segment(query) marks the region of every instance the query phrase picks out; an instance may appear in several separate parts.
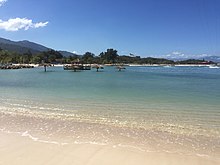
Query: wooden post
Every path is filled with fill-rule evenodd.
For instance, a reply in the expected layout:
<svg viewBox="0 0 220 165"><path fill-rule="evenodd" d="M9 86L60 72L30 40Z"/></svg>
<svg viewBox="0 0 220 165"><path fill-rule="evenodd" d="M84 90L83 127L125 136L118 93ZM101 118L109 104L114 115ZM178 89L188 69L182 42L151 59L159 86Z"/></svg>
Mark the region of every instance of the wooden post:
<svg viewBox="0 0 220 165"><path fill-rule="evenodd" d="M44 64L44 69L46 73L46 66L47 68L46 64Z"/></svg>

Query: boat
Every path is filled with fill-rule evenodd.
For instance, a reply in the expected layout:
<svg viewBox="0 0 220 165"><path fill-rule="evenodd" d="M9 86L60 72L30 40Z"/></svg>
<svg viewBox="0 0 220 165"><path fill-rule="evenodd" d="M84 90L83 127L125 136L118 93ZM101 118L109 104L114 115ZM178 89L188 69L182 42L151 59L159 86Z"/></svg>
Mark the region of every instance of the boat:
<svg viewBox="0 0 220 165"><path fill-rule="evenodd" d="M172 67L175 67L175 65L173 64L169 64L165 65L161 65L166 68Z"/></svg>
<svg viewBox="0 0 220 165"><path fill-rule="evenodd" d="M210 65L209 68L215 69L220 68L219 66L215 65Z"/></svg>

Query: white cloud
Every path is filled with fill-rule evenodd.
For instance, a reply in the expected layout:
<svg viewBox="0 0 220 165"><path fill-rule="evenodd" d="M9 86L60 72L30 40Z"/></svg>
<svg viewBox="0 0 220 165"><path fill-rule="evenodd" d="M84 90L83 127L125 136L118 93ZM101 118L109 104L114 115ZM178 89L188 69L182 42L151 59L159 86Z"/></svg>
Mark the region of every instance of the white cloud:
<svg viewBox="0 0 220 165"><path fill-rule="evenodd" d="M179 55L183 53L176 51L175 51L171 53L174 55Z"/></svg>
<svg viewBox="0 0 220 165"><path fill-rule="evenodd" d="M178 51L174 51L171 53L164 56L168 57L172 57L170 58L175 57L182 57L187 56L183 53Z"/></svg>
<svg viewBox="0 0 220 165"><path fill-rule="evenodd" d="M212 56L212 54L204 54L206 53L202 54L187 54L177 51L173 51L172 53L160 56L161 57L175 60L176 59L191 59L189 58L196 59L200 59L204 57Z"/></svg>
<svg viewBox="0 0 220 165"><path fill-rule="evenodd" d="M6 2L8 1L6 0L0 0L0 7Z"/></svg>
<svg viewBox="0 0 220 165"><path fill-rule="evenodd" d="M168 54L164 56L170 57L171 55L172 54Z"/></svg>
<svg viewBox="0 0 220 165"><path fill-rule="evenodd" d="M34 23L34 28L37 28L46 26L48 23L49 22L40 22L35 24Z"/></svg>
<svg viewBox="0 0 220 165"><path fill-rule="evenodd" d="M78 54L78 52L76 51L72 51L73 54Z"/></svg>
<svg viewBox="0 0 220 165"><path fill-rule="evenodd" d="M0 18L0 29L3 29L7 31L14 31L23 30L21 29L27 30L31 28L38 28L46 26L49 23L47 22L43 22L33 23L31 19L23 18L13 18L15 19L10 19L6 21L2 21Z"/></svg>

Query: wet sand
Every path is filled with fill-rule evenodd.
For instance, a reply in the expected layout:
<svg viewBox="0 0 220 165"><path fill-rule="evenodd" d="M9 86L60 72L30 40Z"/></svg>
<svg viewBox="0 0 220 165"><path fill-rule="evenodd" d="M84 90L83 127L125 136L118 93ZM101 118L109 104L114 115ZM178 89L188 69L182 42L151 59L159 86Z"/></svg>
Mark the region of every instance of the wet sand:
<svg viewBox="0 0 220 165"><path fill-rule="evenodd" d="M43 142L35 141L26 136L22 136L15 134L0 132L0 165L38 165L42 164L53 165L67 165L71 164L78 165L119 165L123 164L126 165L144 165L148 164L153 165L186 165L216 165L220 163L215 160L210 160L204 157L194 156L189 156L176 154L147 152L143 152L133 149L118 147L113 147L108 145L78 144L55 144Z"/></svg>

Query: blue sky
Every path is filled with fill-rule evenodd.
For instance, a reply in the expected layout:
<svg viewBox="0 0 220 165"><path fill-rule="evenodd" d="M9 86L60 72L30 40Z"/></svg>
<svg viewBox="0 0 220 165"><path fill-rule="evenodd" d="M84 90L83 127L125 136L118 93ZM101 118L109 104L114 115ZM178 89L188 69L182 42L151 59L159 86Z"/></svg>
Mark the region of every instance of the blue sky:
<svg viewBox="0 0 220 165"><path fill-rule="evenodd" d="M36 0L0 0L0 37L7 38L13 40L30 40L58 50L76 51L81 54L87 51L93 52L97 55L108 48L113 48L118 50L119 54L127 54L132 53L143 57L150 56L183 56L220 55L220 0Z"/></svg>

